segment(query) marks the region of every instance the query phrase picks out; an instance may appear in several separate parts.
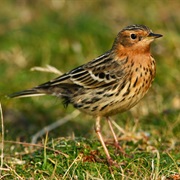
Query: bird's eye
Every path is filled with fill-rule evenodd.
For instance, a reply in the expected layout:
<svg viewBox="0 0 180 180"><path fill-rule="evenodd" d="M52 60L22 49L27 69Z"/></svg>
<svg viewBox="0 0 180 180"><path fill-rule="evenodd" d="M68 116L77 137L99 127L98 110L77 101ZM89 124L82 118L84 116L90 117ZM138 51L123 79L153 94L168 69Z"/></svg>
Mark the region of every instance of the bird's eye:
<svg viewBox="0 0 180 180"><path fill-rule="evenodd" d="M135 34L131 34L131 38L134 39L138 38L137 37L137 35Z"/></svg>

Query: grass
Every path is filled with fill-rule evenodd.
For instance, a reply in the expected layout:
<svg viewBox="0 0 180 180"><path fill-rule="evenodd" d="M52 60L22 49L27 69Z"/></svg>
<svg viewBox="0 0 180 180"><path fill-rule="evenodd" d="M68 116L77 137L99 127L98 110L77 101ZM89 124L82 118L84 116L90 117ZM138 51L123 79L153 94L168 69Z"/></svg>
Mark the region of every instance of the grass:
<svg viewBox="0 0 180 180"><path fill-rule="evenodd" d="M4 157L1 161L1 179L114 179L176 179L180 177L180 157L179 153L180 145L180 98L179 94L180 90L180 38L179 34L180 28L179 1L137 1L133 0L129 1L87 1L74 0L64 1L48 0L35 2L7 0L1 3L0 20L0 74L1 78L0 93L4 123L4 130L1 134L1 153ZM120 164L120 168L113 167L113 175L110 174L102 147L96 137L94 130L94 119L88 115L82 114L64 124L58 128L39 138L37 144L30 144L33 135L44 127L66 116L74 111L72 105L65 109L59 100L52 97L29 98L12 100L6 100L5 95L24 89L29 88L55 77L55 74L34 71L30 73L29 69L35 66L44 66L49 64L65 72L94 58L111 48L114 38L120 29L129 24L144 24L148 26L156 33L161 33L165 36L153 43L152 52L157 64L157 74L151 89L143 100L130 111L112 117L118 125L124 129L124 135L116 126L115 129L121 145L130 157L124 157L113 147L112 138L106 123L103 123L103 131L111 156Z"/></svg>

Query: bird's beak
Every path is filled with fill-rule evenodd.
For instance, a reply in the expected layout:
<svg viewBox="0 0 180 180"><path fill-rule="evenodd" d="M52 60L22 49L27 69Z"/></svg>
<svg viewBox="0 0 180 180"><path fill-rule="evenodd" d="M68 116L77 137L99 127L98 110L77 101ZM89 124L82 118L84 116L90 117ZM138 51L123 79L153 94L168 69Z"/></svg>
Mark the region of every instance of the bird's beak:
<svg viewBox="0 0 180 180"><path fill-rule="evenodd" d="M149 37L151 39L152 38L153 39L162 37L164 35L158 34L156 34L152 32L151 31L147 37Z"/></svg>

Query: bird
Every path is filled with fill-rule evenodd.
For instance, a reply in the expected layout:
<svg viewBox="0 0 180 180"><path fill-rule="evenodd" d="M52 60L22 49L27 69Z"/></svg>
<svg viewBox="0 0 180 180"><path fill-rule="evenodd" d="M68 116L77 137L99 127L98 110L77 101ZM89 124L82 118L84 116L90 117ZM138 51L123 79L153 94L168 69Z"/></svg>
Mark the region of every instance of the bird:
<svg viewBox="0 0 180 180"><path fill-rule="evenodd" d="M111 157L102 135L100 122L102 118L106 119L113 136L115 145L121 149L116 135L112 127L111 116L120 113L127 111L133 107L142 99L149 89L155 77L156 71L156 64L155 60L152 56L150 50L151 44L155 39L163 36L163 35L154 33L150 28L144 25L133 24L124 28L118 33L110 50L90 61L61 75L56 78L44 83L27 90L20 91L9 95L10 98L28 97L32 96L49 95L55 96L62 100L63 104L67 106L71 104L82 112L93 116L96 120L95 127L95 131L103 148L106 155L106 159L110 167L114 161Z"/></svg>

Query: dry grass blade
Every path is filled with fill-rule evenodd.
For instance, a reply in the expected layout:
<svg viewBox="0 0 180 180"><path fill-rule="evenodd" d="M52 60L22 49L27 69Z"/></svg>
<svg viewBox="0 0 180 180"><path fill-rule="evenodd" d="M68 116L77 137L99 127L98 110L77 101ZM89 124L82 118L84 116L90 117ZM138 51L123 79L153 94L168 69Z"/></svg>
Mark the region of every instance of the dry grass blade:
<svg viewBox="0 0 180 180"><path fill-rule="evenodd" d="M35 134L33 135L31 143L34 144L36 144L38 138L42 136L48 132L64 124L70 120L78 116L80 112L77 110L73 111L70 115L65 116L65 117L60 119L49 125L45 127L39 131Z"/></svg>
<svg viewBox="0 0 180 180"><path fill-rule="evenodd" d="M50 65L46 65L46 67L42 67L36 66L31 68L30 70L33 71L38 71L52 73L59 75L63 74L56 68Z"/></svg>
<svg viewBox="0 0 180 180"><path fill-rule="evenodd" d="M0 169L0 177L2 172L1 170L3 169L3 164L4 156L3 151L4 153L4 124L3 115L1 103L0 104L0 110L1 124L2 131L1 134L2 138L1 136L1 156L0 160L1 158Z"/></svg>

